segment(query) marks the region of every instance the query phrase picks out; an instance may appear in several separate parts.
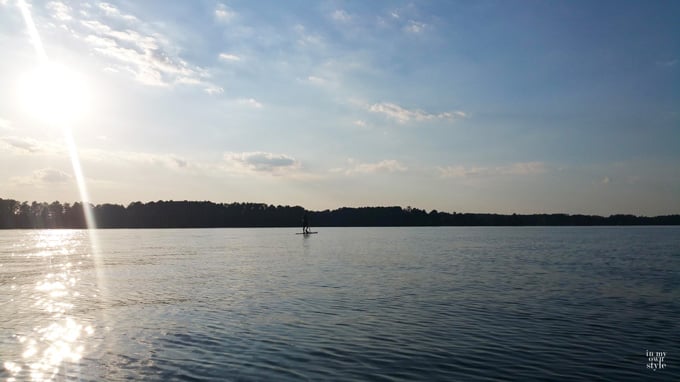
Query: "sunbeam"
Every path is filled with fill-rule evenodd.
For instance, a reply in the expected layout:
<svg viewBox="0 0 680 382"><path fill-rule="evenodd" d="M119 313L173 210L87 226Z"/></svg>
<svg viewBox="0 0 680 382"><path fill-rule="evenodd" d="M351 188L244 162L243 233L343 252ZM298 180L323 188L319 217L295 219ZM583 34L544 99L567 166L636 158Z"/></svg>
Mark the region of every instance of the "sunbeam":
<svg viewBox="0 0 680 382"><path fill-rule="evenodd" d="M26 111L40 120L61 130L68 148L68 152L77 186L87 227L88 236L97 280L97 285L101 298L107 294L101 271L101 260L96 229L96 222L92 212L86 181L79 157L78 150L70 124L74 122L74 118L88 107L88 97L82 82L76 72L65 67L56 64L50 61L32 16L30 7L24 0L20 0L16 3L20 9L27 28L31 43L35 50L37 58L37 70L30 74L20 90L25 99ZM78 353L78 357L71 356L65 349L56 348L50 365L57 370L62 366L62 360L69 360L75 362L79 361L82 348ZM42 379L43 375L39 374L37 379ZM13 368L6 366L9 371Z"/></svg>
<svg viewBox="0 0 680 382"><path fill-rule="evenodd" d="M88 229L91 233L91 239L94 247L96 245L94 229L96 229L96 223L92 211L86 183L82 169L76 144L70 129L65 129L64 133L68 148L68 150L77 184L79 191L86 223Z"/></svg>
<svg viewBox="0 0 680 382"><path fill-rule="evenodd" d="M18 0L17 5L21 12L25 22L30 38L39 60L42 64L47 60L47 56L44 48L42 44L42 41L36 27L30 11L30 8L27 3L23 0Z"/></svg>
<svg viewBox="0 0 680 382"><path fill-rule="evenodd" d="M41 118L51 124L55 125L62 130L67 144L73 170L76 179L88 229L94 237L93 231L96 227L96 223L90 208L90 200L76 145L72 131L67 124L70 120L64 116L65 109L71 109L67 112L73 114L75 110L86 106L85 93L72 89L81 87L79 83L75 84L67 77L71 77L71 71L49 62L47 54L31 14L29 5L24 0L19 0L18 4L26 24L27 29L38 58L39 68L27 86L31 89L24 89L27 95L37 97L38 101L32 100L26 101L35 103L36 108L30 111L35 114L43 114Z"/></svg>

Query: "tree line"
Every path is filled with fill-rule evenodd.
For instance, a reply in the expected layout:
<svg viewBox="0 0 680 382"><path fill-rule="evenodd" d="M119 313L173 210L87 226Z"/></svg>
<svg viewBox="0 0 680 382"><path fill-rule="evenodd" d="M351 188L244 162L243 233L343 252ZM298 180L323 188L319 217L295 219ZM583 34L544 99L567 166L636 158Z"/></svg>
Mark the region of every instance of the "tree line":
<svg viewBox="0 0 680 382"><path fill-rule="evenodd" d="M157 201L148 203L134 202L126 206L114 204L89 205L98 228L206 228L229 227L298 227L306 212L312 226L477 226L579 226L602 225L680 225L680 215L671 215L651 217L628 215L613 215L609 216L556 214L509 215L482 213L465 213L430 211L408 207L371 207L351 208L345 207L333 210L307 211L301 206L277 206L258 203L216 203L208 201ZM30 203L0 198L0 229L86 228L86 223L83 204L78 202L72 204L55 201L51 203L35 202Z"/></svg>

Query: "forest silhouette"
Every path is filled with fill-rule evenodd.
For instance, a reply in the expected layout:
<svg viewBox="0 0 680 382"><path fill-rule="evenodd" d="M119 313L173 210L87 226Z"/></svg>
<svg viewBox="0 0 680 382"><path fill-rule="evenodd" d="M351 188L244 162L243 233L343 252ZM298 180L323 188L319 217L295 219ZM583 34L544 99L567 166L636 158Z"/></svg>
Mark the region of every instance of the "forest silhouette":
<svg viewBox="0 0 680 382"><path fill-rule="evenodd" d="M602 225L680 225L680 215L671 215L651 217L628 215L613 215L609 216L556 214L508 215L484 213L450 213L433 210L429 212L421 209L408 207L371 207L351 208L345 207L333 210L309 211L300 206L277 206L259 203L216 203L208 201L157 201L148 203L134 202L126 206L113 204L90 205L98 228L207 228L230 227L299 227L304 213L308 214L311 225L316 227L381 226L579 226ZM0 229L87 228L82 203L77 202L72 204L55 201L51 203L25 202L0 198Z"/></svg>

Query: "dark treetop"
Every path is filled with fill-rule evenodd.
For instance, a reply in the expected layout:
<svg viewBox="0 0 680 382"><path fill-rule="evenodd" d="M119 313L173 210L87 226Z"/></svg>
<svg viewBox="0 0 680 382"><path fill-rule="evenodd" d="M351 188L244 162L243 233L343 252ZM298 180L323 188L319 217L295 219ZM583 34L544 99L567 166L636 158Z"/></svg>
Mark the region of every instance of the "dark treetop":
<svg viewBox="0 0 680 382"><path fill-rule="evenodd" d="M108 204L90 206L98 228L201 228L224 227L298 227L306 210L299 206L278 206L255 203L215 203L207 201L159 201L146 203L134 202L127 206ZM520 215L516 214L508 215L481 213L452 213L433 211L428 212L412 207L363 207L318 211L307 211L311 226L520 226L601 225L680 225L680 215L641 217L630 215L612 215L608 217L587 215L548 214ZM0 229L31 228L86 228L82 203L67 204L56 201L51 203L21 202L9 199L0 199Z"/></svg>

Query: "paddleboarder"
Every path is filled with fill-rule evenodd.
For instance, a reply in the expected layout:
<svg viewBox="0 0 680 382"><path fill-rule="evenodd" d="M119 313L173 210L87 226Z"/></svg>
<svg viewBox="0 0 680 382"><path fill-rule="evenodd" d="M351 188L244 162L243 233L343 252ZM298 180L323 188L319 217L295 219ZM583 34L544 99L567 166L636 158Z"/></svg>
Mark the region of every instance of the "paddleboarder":
<svg viewBox="0 0 680 382"><path fill-rule="evenodd" d="M305 212L302 219L302 224L303 234L306 234L310 232L308 214Z"/></svg>

